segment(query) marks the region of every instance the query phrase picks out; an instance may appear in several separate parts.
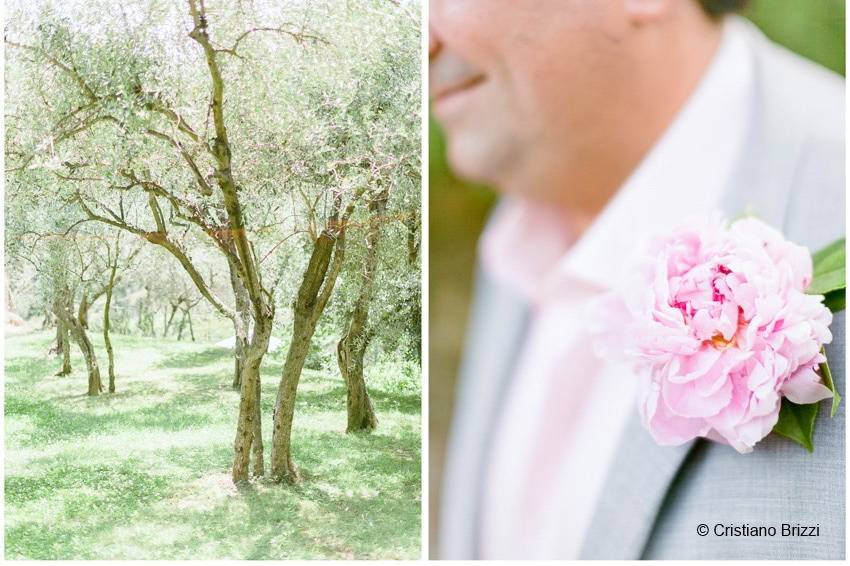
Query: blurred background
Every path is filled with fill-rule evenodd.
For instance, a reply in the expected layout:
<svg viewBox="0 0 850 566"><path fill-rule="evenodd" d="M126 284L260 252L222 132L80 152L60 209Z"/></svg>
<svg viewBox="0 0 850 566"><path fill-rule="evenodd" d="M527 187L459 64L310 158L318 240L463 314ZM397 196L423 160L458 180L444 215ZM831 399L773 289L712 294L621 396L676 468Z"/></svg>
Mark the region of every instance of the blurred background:
<svg viewBox="0 0 850 566"><path fill-rule="evenodd" d="M429 167L430 175L429 195L430 219L430 349L429 353L430 445L429 473L430 523L430 556L437 556L439 501L446 443L452 412L457 372L466 324L471 290L476 243L488 212L497 196L485 187L469 185L453 176L446 161L444 139L436 124L431 120L429 133L430 143ZM845 0L752 0L743 14L754 22L773 40L841 74L845 75Z"/></svg>

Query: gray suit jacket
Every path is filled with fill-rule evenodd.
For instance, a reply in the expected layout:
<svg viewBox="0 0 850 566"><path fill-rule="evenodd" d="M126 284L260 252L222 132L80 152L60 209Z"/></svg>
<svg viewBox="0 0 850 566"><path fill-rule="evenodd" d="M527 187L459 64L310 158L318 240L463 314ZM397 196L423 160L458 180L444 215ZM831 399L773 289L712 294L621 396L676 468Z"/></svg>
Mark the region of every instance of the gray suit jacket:
<svg viewBox="0 0 850 566"><path fill-rule="evenodd" d="M632 424L627 427L582 548L581 558L718 559L839 559L845 556L845 403L832 419L824 402L816 425L814 453L773 434L758 444L753 454L740 455L729 447L700 440L675 448L657 446L639 423L636 408ZM750 209L794 241L815 250L845 234L844 157L844 88L842 79L769 42L757 29L749 30L755 61L756 102L746 150L724 198L724 208L730 217ZM476 558L482 478L494 423L527 323L527 306L479 272L444 475L439 541L441 558L466 559ZM834 340L826 349L839 392L845 392L845 316L841 312L832 325ZM713 532L717 525L776 527L776 537L718 536ZM782 524L818 527L818 536L800 537L781 536ZM713 531L703 537L696 533L701 523ZM693 148L710 158L710 148Z"/></svg>

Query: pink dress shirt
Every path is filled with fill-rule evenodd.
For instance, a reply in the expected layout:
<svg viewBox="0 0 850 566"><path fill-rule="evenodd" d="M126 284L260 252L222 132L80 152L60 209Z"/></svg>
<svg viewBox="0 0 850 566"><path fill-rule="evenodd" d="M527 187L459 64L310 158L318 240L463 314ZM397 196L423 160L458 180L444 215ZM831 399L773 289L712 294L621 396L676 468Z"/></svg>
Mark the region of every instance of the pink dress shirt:
<svg viewBox="0 0 850 566"><path fill-rule="evenodd" d="M497 422L485 478L479 552L484 559L577 558L627 419L635 410L636 381L627 369L594 354L586 324L588 303L609 287L637 241L666 228L692 214L703 214L717 208L746 137L752 101L752 56L744 39L740 21L726 20L722 42L704 78L673 123L594 222L577 241L558 213L522 199L507 202L490 224L479 245L485 272L523 296L532 307L532 318Z"/></svg>

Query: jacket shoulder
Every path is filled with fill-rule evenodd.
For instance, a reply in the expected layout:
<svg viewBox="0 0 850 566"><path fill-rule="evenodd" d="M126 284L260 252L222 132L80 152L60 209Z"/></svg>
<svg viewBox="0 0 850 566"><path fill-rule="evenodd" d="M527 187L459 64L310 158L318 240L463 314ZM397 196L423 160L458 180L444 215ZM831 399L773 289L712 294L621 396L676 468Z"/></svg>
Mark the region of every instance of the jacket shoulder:
<svg viewBox="0 0 850 566"><path fill-rule="evenodd" d="M751 25L752 44L756 50L758 63L763 66L764 75L768 80L765 88L782 91L786 102L786 112L784 117L789 127L804 129L810 136L843 144L844 138L844 124L845 88L844 79L840 75L773 42Z"/></svg>
<svg viewBox="0 0 850 566"><path fill-rule="evenodd" d="M776 122L772 128L773 136L796 147L790 193L782 229L788 238L816 250L845 234L845 98L844 79L835 73L772 42L753 26L748 25L760 78L760 101L769 96L774 106L769 118Z"/></svg>

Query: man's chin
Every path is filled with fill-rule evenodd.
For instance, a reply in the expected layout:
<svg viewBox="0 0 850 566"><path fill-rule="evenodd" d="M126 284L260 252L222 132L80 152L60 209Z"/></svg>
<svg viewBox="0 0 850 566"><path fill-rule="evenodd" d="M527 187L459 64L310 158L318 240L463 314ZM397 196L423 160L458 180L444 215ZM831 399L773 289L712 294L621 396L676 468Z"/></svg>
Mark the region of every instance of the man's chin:
<svg viewBox="0 0 850 566"><path fill-rule="evenodd" d="M452 171L456 176L469 182L488 185L497 190L502 183L507 163L507 156L501 157L480 139L452 140L450 136L447 148L447 158Z"/></svg>

